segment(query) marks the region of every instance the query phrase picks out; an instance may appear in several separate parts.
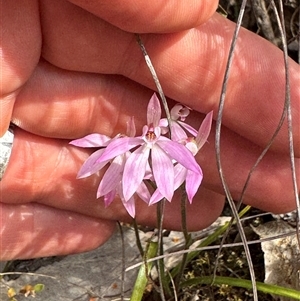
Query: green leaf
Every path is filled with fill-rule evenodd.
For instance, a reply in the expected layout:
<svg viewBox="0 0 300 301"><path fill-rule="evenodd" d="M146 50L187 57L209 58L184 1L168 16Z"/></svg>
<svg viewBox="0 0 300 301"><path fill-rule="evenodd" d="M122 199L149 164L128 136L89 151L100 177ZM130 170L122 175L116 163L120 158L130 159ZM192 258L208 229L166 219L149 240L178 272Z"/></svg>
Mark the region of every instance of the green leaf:
<svg viewBox="0 0 300 301"><path fill-rule="evenodd" d="M226 284L232 286L245 288L251 290L252 288L252 283L250 280L246 280L237 278L216 276L214 279L212 276L205 276L203 277L196 277L181 283L181 287L188 287L194 285L204 284L213 285L219 285ZM300 291L288 288L275 285L267 284L259 282L256 282L258 291L265 293L277 295L284 297L292 298L296 300L300 300Z"/></svg>
<svg viewBox="0 0 300 301"><path fill-rule="evenodd" d="M152 268L153 262L148 262L150 263L143 264L140 268L137 278L135 283L130 301L139 301L142 299L146 286L148 282L148 275L146 275L146 271L150 272L151 268ZM146 255L146 260L155 257L157 253L158 243L154 242L150 242L149 245Z"/></svg>
<svg viewBox="0 0 300 301"><path fill-rule="evenodd" d="M45 289L43 288L45 287L44 284L36 284L34 287L34 291L36 292L40 292Z"/></svg>

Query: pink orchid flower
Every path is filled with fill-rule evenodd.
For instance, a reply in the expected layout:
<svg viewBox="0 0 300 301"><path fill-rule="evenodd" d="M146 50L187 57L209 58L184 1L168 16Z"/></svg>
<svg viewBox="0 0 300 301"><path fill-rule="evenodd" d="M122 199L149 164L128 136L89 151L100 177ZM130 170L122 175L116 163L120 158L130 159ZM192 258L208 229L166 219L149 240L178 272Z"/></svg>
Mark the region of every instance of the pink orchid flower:
<svg viewBox="0 0 300 301"><path fill-rule="evenodd" d="M114 199L118 195L122 201L125 208L129 214L133 217L135 216L135 200L134 196L125 201L121 187L121 181L125 162L130 153L129 151L121 155L117 156L112 160L107 160L99 163L97 161L105 151L105 147L114 140L119 138L121 135L111 138L105 135L97 134L91 134L82 138L71 141L70 144L80 147L90 148L99 147L103 147L96 151L86 160L78 173L77 178L84 178L96 173L104 167L107 163L111 163L107 171L104 175L99 185L97 192L97 198L104 197L105 207L109 206ZM148 203L150 196L149 191L144 183L141 183L140 187L136 191L141 199ZM134 136L136 132L135 126L133 117L131 118L127 125L127 134Z"/></svg>
<svg viewBox="0 0 300 301"><path fill-rule="evenodd" d="M181 141L175 141L163 136L165 119L161 119L161 105L155 93L150 99L147 110L147 124L143 128L142 135L135 137L136 131L133 117L127 125L127 136L119 134L113 138L99 134L92 134L80 139L72 140L70 144L81 147L99 147L85 162L76 177L83 178L91 175L102 169L105 165L110 164L103 176L97 191L97 198L104 197L105 207L109 206L116 196L120 198L129 214L133 217L135 216L135 193L148 204L152 204L164 198L171 202L175 190L185 181L188 198L190 202L198 189L203 177L201 169L194 158L195 150L199 150L205 142L209 133L212 116L203 122L198 132L190 126L183 122L189 113L189 109L179 105L172 112L172 120L171 129L176 133L170 136ZM147 180L153 181L157 188L152 197L144 181ZM196 137L192 139L187 136L185 130Z"/></svg>
<svg viewBox="0 0 300 301"><path fill-rule="evenodd" d="M160 192L167 200L171 201L174 193L174 160L182 165L187 169L199 174L201 174L201 170L190 151L183 145L179 143L161 135L161 129L159 125L161 114L161 109L159 101L154 93L149 102L147 112L147 125L144 126L142 135L138 137L122 137L111 142L106 148L104 152L96 162L99 163L109 160L130 150L134 149L125 164L122 181L124 198L127 200L135 193L145 177L147 164L151 166L153 178L157 187Z"/></svg>
<svg viewBox="0 0 300 301"><path fill-rule="evenodd" d="M202 169L200 173L196 173L191 170L186 169L180 164L176 164L174 168L175 174L174 190L178 189L184 182L186 182L185 187L188 199L191 204L193 199L193 198L198 190L203 178ZM194 156L195 156L202 147L207 140L211 129L212 120L213 114L213 110L206 115L203 121L195 138L193 137L187 138L185 142L185 146L189 149ZM162 199L163 197L159 190L156 190L152 195L150 200L149 205L156 203Z"/></svg>
<svg viewBox="0 0 300 301"><path fill-rule="evenodd" d="M160 125L163 129L164 133L168 132L168 128L170 126L171 132L171 139L174 141L182 142L180 141L188 139L187 132L194 136L196 136L198 132L198 131L188 124L184 122L190 113L191 109L186 106L179 104L177 104L171 109L170 114L171 118L170 125L168 126L168 120L165 118L161 119L160 124Z"/></svg>

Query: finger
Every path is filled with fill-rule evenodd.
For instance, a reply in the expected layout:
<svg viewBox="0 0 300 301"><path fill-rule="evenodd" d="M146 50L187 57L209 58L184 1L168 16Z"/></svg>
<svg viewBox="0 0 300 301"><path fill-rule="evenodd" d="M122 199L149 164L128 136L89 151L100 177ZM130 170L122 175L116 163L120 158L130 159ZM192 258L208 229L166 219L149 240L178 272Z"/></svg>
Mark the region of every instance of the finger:
<svg viewBox="0 0 300 301"><path fill-rule="evenodd" d="M102 199L96 200L96 191L99 184L99 177L101 175L80 180L76 180L76 175L82 163L87 157L87 151L69 145L68 141L42 138L16 129L15 142L10 162L1 183L1 202L6 203L18 203L37 202L63 210L73 211L93 217L114 220L131 221L121 202L117 200L110 206L105 209ZM223 207L224 197L213 192L210 193L205 191L200 192L200 201L188 207L188 217L190 229L201 229L214 221L219 215ZM141 201L137 201L137 221L142 224L156 226L156 210L155 206L149 206ZM167 206L165 226L171 228L180 229L180 202L175 202ZM199 216L203 211L204 216L200 220ZM18 164L13 164L17 160Z"/></svg>
<svg viewBox="0 0 300 301"><path fill-rule="evenodd" d="M223 78L229 49L235 25L219 15L215 14L212 18L200 27L176 34L154 35L146 35L142 37L165 92L169 97L185 104L200 112L217 111ZM285 76L282 52L270 43L242 28L237 44L226 95L226 101L223 117L223 124L232 130L261 146L265 146L276 129L284 107L285 92ZM65 69L104 73L121 74L153 89L154 83L146 66L140 50L135 41L133 35L121 31L95 17L88 17L77 13L64 15L58 7L53 13L45 16L43 27L48 30L45 40L44 57L55 65ZM300 77L299 66L294 62L290 61L290 79L295 151L296 155L300 157L300 141L299 110L300 92L299 85ZM285 122L271 149L284 153L288 153L288 143L287 126ZM85 21L90 25L85 27L80 26ZM51 25L54 19L56 27ZM69 32L67 37L64 32Z"/></svg>
<svg viewBox="0 0 300 301"><path fill-rule="evenodd" d="M1 51L1 79L0 102L0 137L8 129L15 98L19 89L30 76L39 59L41 44L41 35L39 23L39 19L38 2L29 0L25 1L15 0L17 1L1 1L1 39L0 43Z"/></svg>
<svg viewBox="0 0 300 301"><path fill-rule="evenodd" d="M67 71L55 67L44 61L41 61L30 79L19 94L14 109L12 119L13 123L26 130L37 135L56 138L64 138L69 139L81 137L93 132L100 132L107 135L112 136L119 133L125 133L127 121L134 115L138 130L144 125L146 113L147 103L154 92L136 83L121 76L112 76Z"/></svg>
<svg viewBox="0 0 300 301"><path fill-rule="evenodd" d="M0 203L0 222L1 226L0 241L0 260L7 260L62 255L83 252L93 249L103 244L113 233L115 226L115 222L88 217L83 215L68 211L60 210L39 204L35 203L21 205L13 205Z"/></svg>
<svg viewBox="0 0 300 301"><path fill-rule="evenodd" d="M116 0L112 1L100 1L102 2L93 1L71 0L71 2L77 5L125 31L142 33L149 32L172 32L192 28L204 22L209 19L217 7L218 3L217 1L193 0L188 3L176 0L166 1L157 0L149 2L141 1L137 0L123 1Z"/></svg>
<svg viewBox="0 0 300 301"><path fill-rule="evenodd" d="M134 115L139 131L145 123L146 106L152 92L130 81L118 76L86 75L59 70L46 63L41 63L34 77L28 83L18 98L14 112L15 120L19 125L39 135L63 138L70 138L81 137L90 133L97 132L113 136L118 133L125 133L126 123L130 117ZM289 158L281 154L270 153L267 160L262 163L252 177L245 202L262 209L273 211L288 211L294 209L293 189L290 175ZM229 186L234 192L235 200L240 197L239 193L242 189L250 170L263 150L256 145L224 128L222 135L221 153L224 160L226 175L229 182ZM210 139L210 143L205 146L204 151L200 151L199 162L205 172L204 185L218 193L222 193L222 187L219 181L219 176L216 167L214 143L214 127ZM197 128L200 124L201 115L194 112L187 121ZM287 193L284 197L282 191ZM286 189L286 184L291 189ZM40 91L34 88L39 87ZM261 181L262 177L266 181Z"/></svg>
<svg viewBox="0 0 300 301"><path fill-rule="evenodd" d="M1 183L1 201L7 203L40 202L50 206L56 206L60 209L74 211L94 217L128 221L128 217L121 203L117 201L104 210L103 201L95 199L96 191L100 181L103 171L97 176L76 180L76 175L83 162L88 156L88 150L72 147L67 141L43 138L16 129L15 142L10 162ZM290 211L295 208L295 204L290 169L289 158L272 153L268 153L252 175L250 183L246 191L244 201L253 206L267 211L282 212ZM223 169L231 192L234 199L239 199L250 168L255 162L261 150L243 138L223 128L224 134L222 141L222 158L227 158L223 163ZM202 199L200 190L200 197L195 198L192 206L188 206L190 214L189 220L192 228L200 228L213 220L220 212L223 204L218 197ZM215 160L215 153L213 142L209 141L201 151L197 159L203 170L204 176L202 188L210 190L217 194L222 194L223 190L220 182ZM154 225L156 222L155 207L147 205L137 201L137 219L142 223ZM179 214L179 204L175 200L167 211L171 217L176 215L176 206ZM178 220L171 219L172 224L167 225L173 228L178 226ZM199 220L200 213L204 214L203 219Z"/></svg>

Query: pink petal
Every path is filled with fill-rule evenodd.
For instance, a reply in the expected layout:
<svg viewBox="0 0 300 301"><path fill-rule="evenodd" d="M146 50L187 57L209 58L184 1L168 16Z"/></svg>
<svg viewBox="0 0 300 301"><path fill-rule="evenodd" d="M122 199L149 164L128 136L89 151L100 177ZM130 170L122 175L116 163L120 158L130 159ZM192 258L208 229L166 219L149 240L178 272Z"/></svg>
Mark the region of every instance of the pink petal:
<svg viewBox="0 0 300 301"><path fill-rule="evenodd" d="M96 151L90 156L88 158L84 163L80 169L77 175L77 178L82 178L87 177L97 172L102 168L108 163L108 161L104 161L100 163L96 163L96 162L98 159L103 153L105 149L101 149L97 151Z"/></svg>
<svg viewBox="0 0 300 301"><path fill-rule="evenodd" d="M133 148L142 143L144 143L143 139L140 137L121 137L113 141L106 147L105 151L102 155L97 161L97 163L104 162L102 161L110 160L122 154L123 154Z"/></svg>
<svg viewBox="0 0 300 301"><path fill-rule="evenodd" d="M174 168L174 191L176 191L182 184L185 180L186 179L187 169L183 166L180 164L176 164ZM151 205L163 199L163 196L157 188L154 193L153 193L149 202L149 205Z"/></svg>
<svg viewBox="0 0 300 301"><path fill-rule="evenodd" d="M190 111L190 110L185 107L184 106L180 104L176 104L171 110L170 113L172 120L178 120L180 118L185 118L189 115Z"/></svg>
<svg viewBox="0 0 300 301"><path fill-rule="evenodd" d="M136 129L134 119L134 117L131 117L129 121L127 123L127 128L126 135L130 137L134 137L136 134Z"/></svg>
<svg viewBox="0 0 300 301"><path fill-rule="evenodd" d="M112 190L116 189L116 186L121 182L124 166L125 160L125 156L117 156L111 163L109 167L105 173L102 179L98 188L97 197L98 198L108 193Z"/></svg>
<svg viewBox="0 0 300 301"><path fill-rule="evenodd" d="M149 202L149 206L154 204L160 201L164 198L163 196L157 188L154 193L152 195Z"/></svg>
<svg viewBox="0 0 300 301"><path fill-rule="evenodd" d="M154 180L151 168L148 160L147 162L146 169L145 171L144 180L147 180L154 181Z"/></svg>
<svg viewBox="0 0 300 301"><path fill-rule="evenodd" d="M194 157L190 151L184 146L178 142L172 141L166 138L161 136L159 140L156 142L170 157L178 162L188 169L189 169L195 172L201 173L201 170Z"/></svg>
<svg viewBox="0 0 300 301"><path fill-rule="evenodd" d="M180 125L176 122L172 121L171 124L171 140L178 142L182 141L187 139L187 135L186 133Z"/></svg>
<svg viewBox="0 0 300 301"><path fill-rule="evenodd" d="M182 127L188 132L195 137L197 136L198 132L198 131L188 124L184 122L180 121L178 121L178 125L179 123L181 127Z"/></svg>
<svg viewBox="0 0 300 301"><path fill-rule="evenodd" d="M108 143L112 138L109 137L105 135L94 133L93 133L82 138L70 141L69 144L80 147L103 147L107 145Z"/></svg>
<svg viewBox="0 0 300 301"><path fill-rule="evenodd" d="M175 176L174 187L174 191L180 187L185 180L187 175L188 170L183 166L180 164L176 164L174 168Z"/></svg>
<svg viewBox="0 0 300 301"><path fill-rule="evenodd" d="M200 185L203 178L202 172L201 170L201 174L195 173L189 170L188 170L180 164L178 164L174 167L175 175L174 191L178 189L182 184L185 180L186 182L185 186L186 190L188 199L191 204L193 199L193 198L196 193L198 190ZM149 202L149 206L156 203L163 199L163 196L157 188L154 193L153 193Z"/></svg>
<svg viewBox="0 0 300 301"><path fill-rule="evenodd" d="M194 157L198 152L199 150L195 139L193 138L188 138L186 141L185 147L190 150L190 151L193 155Z"/></svg>
<svg viewBox="0 0 300 301"><path fill-rule="evenodd" d="M160 118L159 125L158 126L163 128L168 127L168 122L167 118L162 118L161 120Z"/></svg>
<svg viewBox="0 0 300 301"><path fill-rule="evenodd" d="M203 178L203 174L195 173L192 171L188 170L187 172L186 183L186 190L188 199L191 204L192 202L192 200L198 190Z"/></svg>
<svg viewBox="0 0 300 301"><path fill-rule="evenodd" d="M159 126L161 129L161 134L164 135L169 132L168 123L167 119L166 118L162 118L162 120L161 118L159 122Z"/></svg>
<svg viewBox="0 0 300 301"><path fill-rule="evenodd" d="M106 208L112 203L115 198L116 194L116 190L113 190L111 191L107 194L104 196L104 200L105 208Z"/></svg>
<svg viewBox="0 0 300 301"><path fill-rule="evenodd" d="M170 157L156 144L152 147L151 155L153 176L158 189L167 200L171 202L174 192L174 167Z"/></svg>
<svg viewBox="0 0 300 301"><path fill-rule="evenodd" d="M206 143L211 130L212 120L213 115L213 111L212 111L208 113L204 119L199 129L198 133L196 137L196 141L198 148L198 150Z"/></svg>
<svg viewBox="0 0 300 301"><path fill-rule="evenodd" d="M125 201L129 200L137 190L141 183L144 177L148 159L150 150L146 145L140 147L131 154L127 160L125 164L122 182L123 188L123 193Z"/></svg>
<svg viewBox="0 0 300 301"><path fill-rule="evenodd" d="M123 201L123 204L125 208L131 217L134 218L135 216L135 201L133 197L132 197L127 201Z"/></svg>
<svg viewBox="0 0 300 301"><path fill-rule="evenodd" d="M160 102L155 93L154 93L150 100L148 104L147 113L147 123L150 127L152 124L154 128L155 127L159 125L159 123L161 116L161 109Z"/></svg>
<svg viewBox="0 0 300 301"><path fill-rule="evenodd" d="M141 199L148 204L151 197L151 195L148 188L144 182L142 181L140 185L136 191L136 192Z"/></svg>

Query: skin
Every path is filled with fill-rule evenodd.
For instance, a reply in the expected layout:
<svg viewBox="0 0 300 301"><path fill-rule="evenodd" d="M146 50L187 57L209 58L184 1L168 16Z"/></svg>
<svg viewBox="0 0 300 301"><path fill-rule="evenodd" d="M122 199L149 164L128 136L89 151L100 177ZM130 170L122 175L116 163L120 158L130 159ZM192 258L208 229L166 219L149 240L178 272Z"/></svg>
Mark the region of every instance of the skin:
<svg viewBox="0 0 300 301"><path fill-rule="evenodd" d="M147 3L135 0L119 1L16 0L1 2L2 29L1 48L1 68L0 135L6 131L11 120L17 125L13 150L7 170L0 184L0 260L67 254L90 250L104 243L114 232L116 220L131 222L119 199L105 209L102 200L94 198L102 174L76 181L77 171L92 151L69 146L68 141L96 132L112 136L126 130L126 121L134 115L139 133L146 120L146 107L155 87L133 34L139 31L171 105L178 101L194 109L189 120L193 126L198 127L206 113L213 109L216 118L222 82L234 24L215 13L218 1L190 1L188 7L183 1L165 1L157 0ZM221 150L222 166L233 197L238 200L249 171L274 131L282 112L284 99L284 69L281 51L266 41L243 29L240 34L230 77L223 119ZM285 123L270 150L254 172L245 194L244 202L267 211L286 212L295 209L289 159L287 128ZM196 157L204 172L203 183L192 205L187 207L188 229L193 230L205 228L218 217L224 205L223 191L216 165L214 142L214 125L208 142ZM299 128L300 78L299 65L290 61L291 94L295 153L299 177L300 133ZM171 229L180 229L180 204L177 197L166 208L164 226ZM156 225L155 208L137 201L137 223L152 226Z"/></svg>

